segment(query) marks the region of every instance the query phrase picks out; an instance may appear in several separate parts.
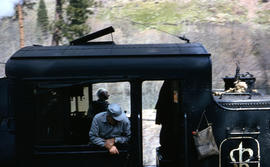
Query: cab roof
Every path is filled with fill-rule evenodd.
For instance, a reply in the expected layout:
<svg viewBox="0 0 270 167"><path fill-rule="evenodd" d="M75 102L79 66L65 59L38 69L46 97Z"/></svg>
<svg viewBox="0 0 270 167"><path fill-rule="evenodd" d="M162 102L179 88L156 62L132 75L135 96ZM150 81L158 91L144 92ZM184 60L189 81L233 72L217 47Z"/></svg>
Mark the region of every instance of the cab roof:
<svg viewBox="0 0 270 167"><path fill-rule="evenodd" d="M92 78L138 78L159 79L169 77L173 78L186 77L196 77L211 76L211 68L210 55L204 47L198 43L188 43L184 44L143 44L121 45L110 44L88 45L60 46L31 46L20 49L9 59L6 65L6 75L8 78L27 79L56 79Z"/></svg>
<svg viewBox="0 0 270 167"><path fill-rule="evenodd" d="M92 45L70 46L32 46L26 47L21 49L12 56L11 59L30 58L53 58L84 57L108 56L112 57L119 56L148 56L171 55L208 55L208 53L204 47L201 44L196 43L192 44L144 44L122 45L107 44L101 45Z"/></svg>

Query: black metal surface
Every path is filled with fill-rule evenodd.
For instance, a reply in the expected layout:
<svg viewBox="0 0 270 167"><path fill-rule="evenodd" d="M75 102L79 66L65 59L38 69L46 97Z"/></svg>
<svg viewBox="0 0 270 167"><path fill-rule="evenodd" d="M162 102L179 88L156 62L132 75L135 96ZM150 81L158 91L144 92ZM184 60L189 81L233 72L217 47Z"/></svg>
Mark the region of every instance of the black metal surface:
<svg viewBox="0 0 270 167"><path fill-rule="evenodd" d="M229 88L234 88L236 84L236 80L237 81L245 82L246 83L248 87L247 88L247 92L252 92L252 89L254 89L255 85L256 78L251 74L248 72L245 74L240 74L240 67L238 63L236 63L236 69L235 76L233 77L229 77L227 76L223 78L225 85L225 91L231 89Z"/></svg>
<svg viewBox="0 0 270 167"><path fill-rule="evenodd" d="M132 131L131 144L131 163L132 163L134 167L142 167L143 165L143 155L141 154L143 149L142 142L142 81L140 80L136 80L131 83L131 106L132 110L131 115L131 133Z"/></svg>
<svg viewBox="0 0 270 167"><path fill-rule="evenodd" d="M19 50L11 56L11 59L23 59L46 58L65 58L70 57L74 58L87 57L99 57L104 56L109 57L107 56L114 57L125 57L134 56L138 57L151 56L160 56L177 55L175 56L188 55L190 56L195 55L208 56L210 55L202 45L198 43L180 44L174 43L176 44L140 44L118 45L91 45L83 46L85 45L79 46L44 46L40 47L32 46L25 47Z"/></svg>
<svg viewBox="0 0 270 167"><path fill-rule="evenodd" d="M10 85L8 84L9 80L6 78L1 78L0 81L0 142L0 161L1 165L6 166L14 166L15 164L14 160L15 156L15 132L14 134L15 127L15 123L14 114L11 112L9 104L10 100L9 93L10 93L9 89Z"/></svg>
<svg viewBox="0 0 270 167"><path fill-rule="evenodd" d="M222 157L222 167L231 164L230 152L240 147L241 141L243 144L243 149L251 149L254 154L253 158L245 154L246 157L243 159L242 164L245 160L249 159L256 164L250 166L258 166L257 147L253 144L257 140L259 144L260 156L260 166L265 167L269 166L269 161L268 163L269 156L268 152L269 148L268 146L270 141L268 137L266 137L270 135L269 130L269 125L270 112L269 108L264 110L259 110L260 108L264 108L266 103L270 102L270 98L264 97L264 102L260 102L259 96L257 100L243 99L239 100L236 102L233 100L225 102L222 104L222 100L219 99L218 103L222 105L217 105L213 102L207 109L207 114L209 121L213 123L215 137L218 145L222 144L222 142L226 139L223 150L221 157ZM213 166L218 163L218 160L219 159L208 161L208 165ZM240 153L240 149L237 153L237 150L233 155L236 160L240 160L236 157L238 157ZM223 108L222 106L235 109L243 109L241 110L227 110L227 108ZM229 138L237 138L233 140ZM249 139L249 142L245 141ZM227 141L230 144L226 144ZM233 98L236 99L237 97Z"/></svg>
<svg viewBox="0 0 270 167"><path fill-rule="evenodd" d="M1 126L1 121L4 117L7 118L8 116L8 82L7 78L0 78L0 100L1 98L0 103L0 124Z"/></svg>
<svg viewBox="0 0 270 167"><path fill-rule="evenodd" d="M193 77L208 78L211 69L209 55L202 45L198 44L155 44L151 45L122 45L110 47L106 46L92 46L48 47L31 47L22 49L15 53L7 63L6 68L6 75L11 78L32 79L67 79L82 78L87 79L100 78L104 79L109 78L144 78L142 77L157 79L170 76L177 78L184 78Z"/></svg>

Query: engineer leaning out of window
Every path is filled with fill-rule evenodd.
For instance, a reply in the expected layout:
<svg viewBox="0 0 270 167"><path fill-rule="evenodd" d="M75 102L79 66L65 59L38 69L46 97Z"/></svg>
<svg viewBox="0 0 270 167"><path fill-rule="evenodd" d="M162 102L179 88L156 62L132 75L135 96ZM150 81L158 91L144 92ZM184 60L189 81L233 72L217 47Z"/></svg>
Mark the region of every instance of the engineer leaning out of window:
<svg viewBox="0 0 270 167"><path fill-rule="evenodd" d="M108 106L108 110L104 112L102 112L96 115L93 120L91 128L89 134L90 139L90 143L103 147L105 147L110 153L111 154L119 154L118 148L117 148L116 144L124 144L128 142L130 138L131 133L130 128L130 122L126 115L122 110L120 106L117 104L112 103Z"/></svg>

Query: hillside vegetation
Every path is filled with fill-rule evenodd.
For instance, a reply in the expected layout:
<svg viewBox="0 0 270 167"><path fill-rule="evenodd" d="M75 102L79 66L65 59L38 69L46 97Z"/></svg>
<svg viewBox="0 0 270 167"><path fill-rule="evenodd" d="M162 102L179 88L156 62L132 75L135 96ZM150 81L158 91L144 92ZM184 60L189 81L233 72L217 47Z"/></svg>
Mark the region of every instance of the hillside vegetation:
<svg viewBox="0 0 270 167"><path fill-rule="evenodd" d="M88 19L87 23L91 28L92 32L111 25L115 27L114 39L116 43L155 43L182 42L177 38L169 34L180 35L184 35L193 42L201 42L212 55L213 67L213 88L223 88L222 77L233 74L235 70L235 63L239 62L243 73L248 71L254 74L257 78L257 86L268 90L270 83L268 79L270 75L269 41L270 37L270 2L263 3L261 0L142 0L114 0L108 1L102 0L95 1L97 5L93 10L94 14ZM19 38L17 21L12 18L0 20L0 35L1 41L0 45L1 55L1 61L5 62L12 53L19 49ZM35 5L33 10L27 10L24 22L25 24L25 33L26 45L40 44L47 45L51 45L51 34L45 37L38 30L36 22L37 5ZM54 19L55 0L44 0L48 11L49 21L51 24ZM0 65L0 72L3 77L4 74L4 65ZM99 40L110 40L110 37L104 37ZM63 44L69 42L64 39Z"/></svg>

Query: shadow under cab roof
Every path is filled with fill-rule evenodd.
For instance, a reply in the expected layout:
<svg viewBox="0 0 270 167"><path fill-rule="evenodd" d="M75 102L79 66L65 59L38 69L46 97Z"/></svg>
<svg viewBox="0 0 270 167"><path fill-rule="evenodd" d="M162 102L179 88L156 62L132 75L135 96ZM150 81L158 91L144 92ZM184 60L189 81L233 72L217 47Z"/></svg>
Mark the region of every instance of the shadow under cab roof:
<svg viewBox="0 0 270 167"><path fill-rule="evenodd" d="M6 76L11 79L43 80L76 79L108 79L112 78L117 79L122 79L126 80L135 78L144 79L189 78L203 78L211 81L211 66L210 55L202 45L198 43L174 44L139 44L125 45L107 44L109 43L94 44L88 43L87 45L79 44L80 45L62 46L32 46L23 48L17 51L8 61L6 65Z"/></svg>

